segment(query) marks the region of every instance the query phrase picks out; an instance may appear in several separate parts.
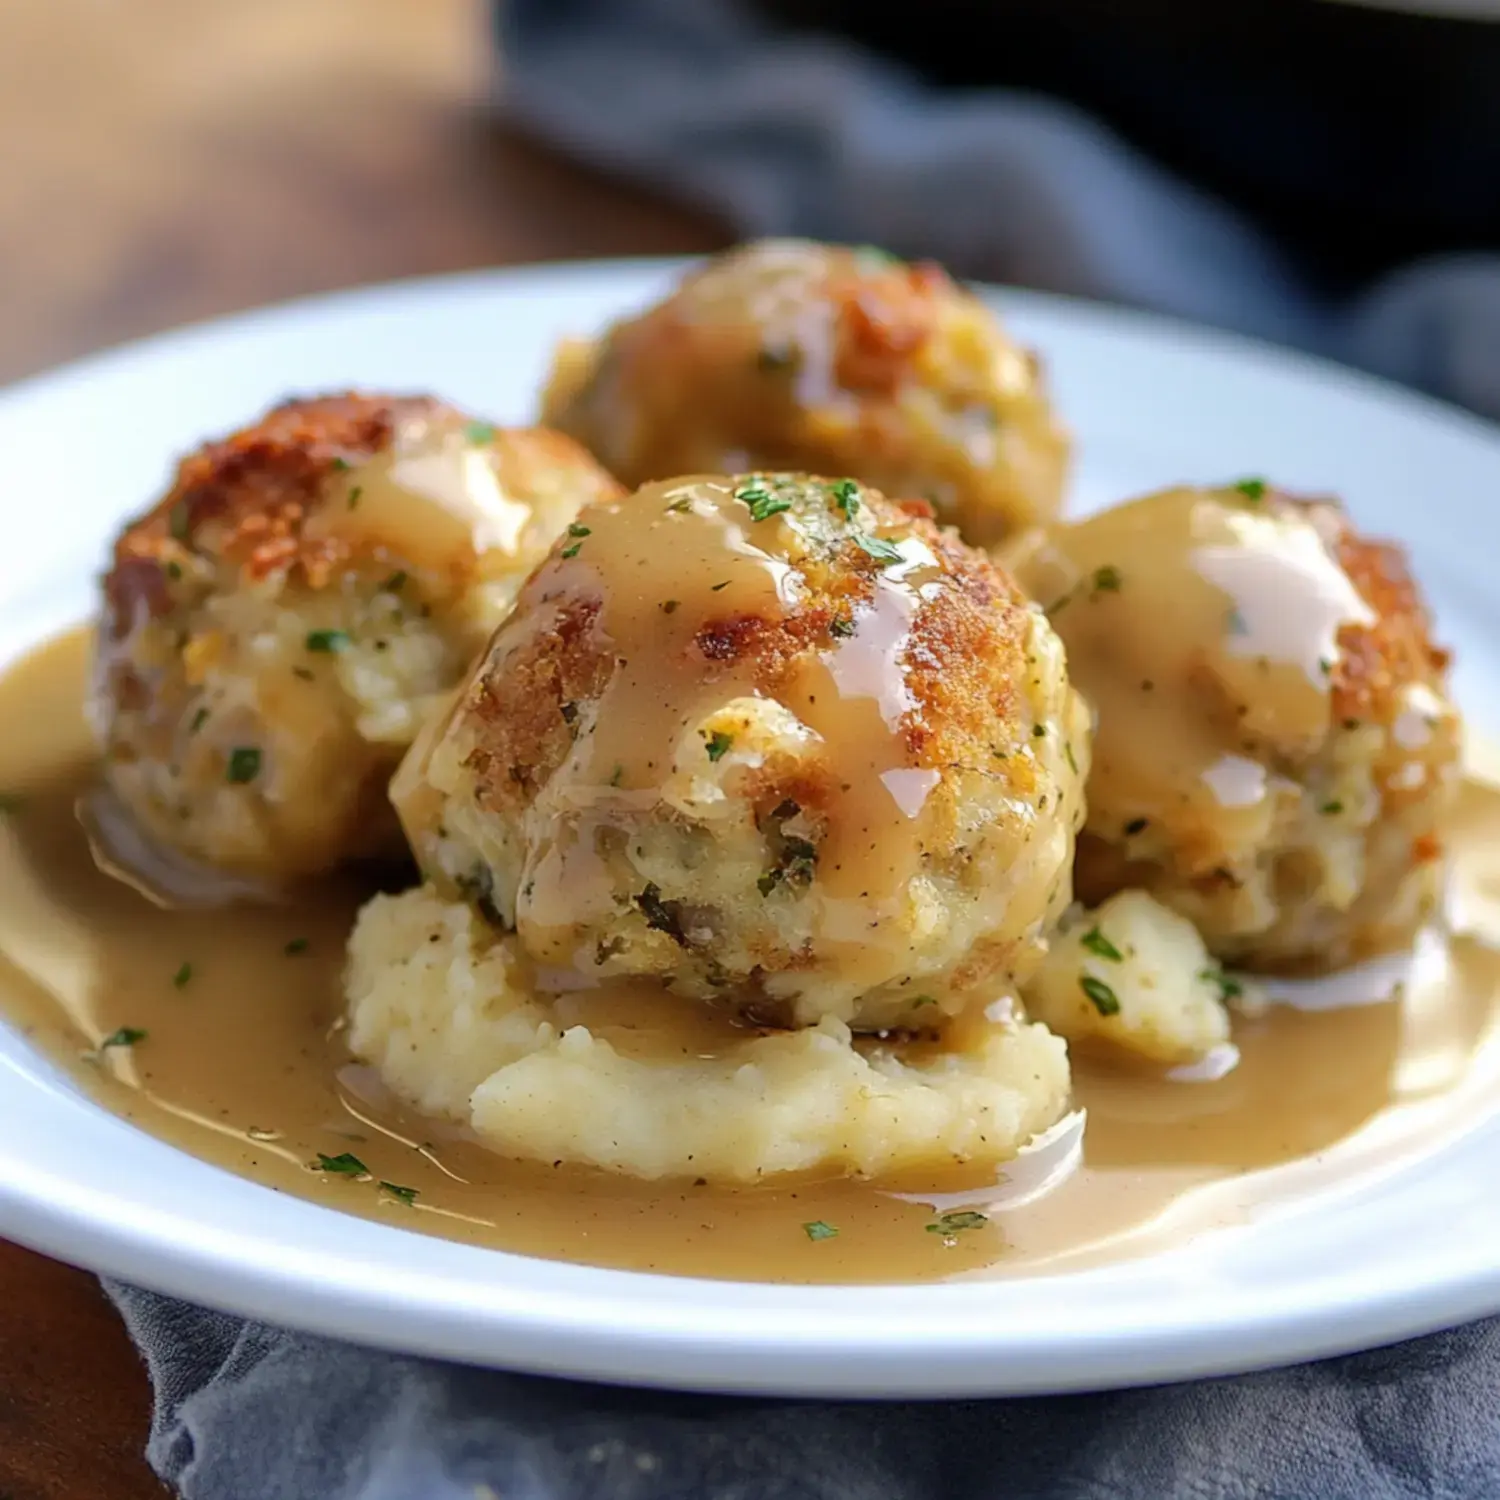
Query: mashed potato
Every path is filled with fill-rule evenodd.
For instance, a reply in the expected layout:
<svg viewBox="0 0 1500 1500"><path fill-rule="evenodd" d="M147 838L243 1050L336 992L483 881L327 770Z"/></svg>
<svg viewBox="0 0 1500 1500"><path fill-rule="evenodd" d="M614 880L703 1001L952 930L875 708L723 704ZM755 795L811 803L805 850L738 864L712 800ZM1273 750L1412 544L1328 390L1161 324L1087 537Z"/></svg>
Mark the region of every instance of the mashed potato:
<svg viewBox="0 0 1500 1500"><path fill-rule="evenodd" d="M959 288L936 265L907 265L882 253L790 241L767 241L731 251L695 271L662 303L611 328L597 345L564 345L545 399L543 420L581 440L614 472L631 485L694 472L732 472L753 467L847 474L896 496L923 496L970 541L981 544L1057 512L1066 474L1069 442L1050 407L1035 357L1015 346L982 301Z"/></svg>
<svg viewBox="0 0 1500 1500"><path fill-rule="evenodd" d="M545 982L564 989L622 978L655 978L686 1000L731 1007L774 1025L810 1025L827 1016L864 1030L930 1025L1022 980L1042 957L1046 931L1070 900L1069 874L1089 751L1088 723L1047 620L984 558L923 518L848 480L756 475L670 481L587 511L534 576L451 708L410 753L392 792L422 870L450 894L467 894L499 930L514 930Z"/></svg>
<svg viewBox="0 0 1500 1500"><path fill-rule="evenodd" d="M1023 992L1030 1016L1069 1041L1097 1040L1155 1062L1180 1063L1199 1058L1229 1041L1230 1029L1225 1000L1235 985L1212 960L1194 925L1141 891L1123 891L1094 911L1073 910L1053 939L1047 961Z"/></svg>
<svg viewBox="0 0 1500 1500"><path fill-rule="evenodd" d="M619 493L615 483L571 440L543 430L498 430L430 399L346 395L285 403L252 426L186 457L167 496L120 535L104 585L93 705L109 787L129 818L159 852L272 883L320 872L345 859L397 850L400 837L385 794L387 780L439 694L454 687L509 607L523 579L585 502Z"/></svg>
<svg viewBox="0 0 1500 1500"><path fill-rule="evenodd" d="M960 1052L855 1043L847 1027L830 1018L811 1028L733 1038L712 1054L633 1055L627 1046L558 1019L556 1003L537 996L511 937L500 936L467 902L445 900L429 887L374 899L363 910L350 942L347 980L351 1048L376 1066L392 1089L425 1112L455 1121L509 1156L585 1164L646 1179L681 1176L735 1184L795 1171L872 1175L1005 1160L1067 1109L1068 1073L1064 1045L1042 1027L1002 1021L978 1027Z"/></svg>
<svg viewBox="0 0 1500 1500"><path fill-rule="evenodd" d="M1141 888L1192 920L1220 960L1254 968L1295 971L1336 968L1408 940L1433 903L1439 887L1442 825L1458 783L1459 719L1446 691L1447 656L1430 642L1428 617L1399 549L1360 538L1336 503L1296 501L1253 479L1216 490L1181 489L1150 496L1066 527L1017 553L1017 568L1066 644L1070 674L1097 711L1094 760L1075 877L1080 898L1091 905L1122 889Z"/></svg>

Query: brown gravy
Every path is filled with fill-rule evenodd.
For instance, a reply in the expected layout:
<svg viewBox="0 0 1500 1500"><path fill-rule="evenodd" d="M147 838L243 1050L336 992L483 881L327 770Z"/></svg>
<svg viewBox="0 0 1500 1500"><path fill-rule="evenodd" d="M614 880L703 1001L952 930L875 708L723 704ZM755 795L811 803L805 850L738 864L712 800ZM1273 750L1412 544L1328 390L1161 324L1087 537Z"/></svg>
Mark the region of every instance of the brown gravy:
<svg viewBox="0 0 1500 1500"><path fill-rule="evenodd" d="M1052 1270L1160 1247L1363 1173L1408 1161L1469 1126L1497 1094L1500 957L1480 936L1451 936L1438 946L1447 970L1413 977L1398 1001L1310 1011L1280 1006L1235 1028L1241 1064L1217 1082L1182 1082L1128 1074L1087 1057L1075 1060L1076 1096L1090 1118L1082 1166L1058 1189L954 1234L932 1233L934 1195L983 1187L972 1180L903 1185L821 1181L736 1192L624 1181L591 1172L512 1163L392 1105L339 1046L340 974L345 937L364 889L337 882L279 907L164 911L94 867L74 806L93 778L92 749L81 713L88 638L78 631L38 650L0 678L0 788L6 799L0 819L0 1012L107 1106L151 1133L269 1187L382 1221L505 1250L602 1265L714 1277L809 1282L905 1281ZM1455 879L1465 930L1500 932L1500 790L1471 778L1460 810ZM316 1170L317 1154L358 1156L369 1179ZM136 1044L94 1049L122 1027L148 1033ZM806 1225L834 1226L836 1236L813 1239Z"/></svg>

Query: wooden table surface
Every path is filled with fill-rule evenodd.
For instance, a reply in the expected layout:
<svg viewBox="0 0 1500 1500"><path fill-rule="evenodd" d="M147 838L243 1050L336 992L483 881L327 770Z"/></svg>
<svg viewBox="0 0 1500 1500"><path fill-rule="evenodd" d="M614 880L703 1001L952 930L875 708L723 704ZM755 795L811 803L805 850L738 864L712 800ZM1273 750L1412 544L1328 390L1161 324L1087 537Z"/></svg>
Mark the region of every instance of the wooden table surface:
<svg viewBox="0 0 1500 1500"><path fill-rule="evenodd" d="M187 321L304 293L394 277L549 258L704 250L723 243L722 230L701 218L557 161L507 130L484 104L495 86L480 0L4 0L0 7L0 380L21 376L91 349ZM128 1500L164 1494L142 1458L150 1394L140 1362L93 1278L0 1241L0 1500Z"/></svg>

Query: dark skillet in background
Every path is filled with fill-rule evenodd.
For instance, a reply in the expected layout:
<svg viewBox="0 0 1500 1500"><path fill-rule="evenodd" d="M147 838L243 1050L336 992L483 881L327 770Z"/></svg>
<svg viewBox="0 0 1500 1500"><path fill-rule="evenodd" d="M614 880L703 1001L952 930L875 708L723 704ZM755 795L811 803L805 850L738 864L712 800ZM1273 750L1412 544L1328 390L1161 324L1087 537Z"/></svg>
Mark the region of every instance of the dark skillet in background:
<svg viewBox="0 0 1500 1500"><path fill-rule="evenodd" d="M1500 248L1500 5L1474 0L1429 0L1428 7L1347 0L919 0L749 0L755 9L783 23L853 38L949 88L1000 86L1045 93L1080 105L1165 166L1235 204L1296 249L1329 280L1329 289L1424 253Z"/></svg>

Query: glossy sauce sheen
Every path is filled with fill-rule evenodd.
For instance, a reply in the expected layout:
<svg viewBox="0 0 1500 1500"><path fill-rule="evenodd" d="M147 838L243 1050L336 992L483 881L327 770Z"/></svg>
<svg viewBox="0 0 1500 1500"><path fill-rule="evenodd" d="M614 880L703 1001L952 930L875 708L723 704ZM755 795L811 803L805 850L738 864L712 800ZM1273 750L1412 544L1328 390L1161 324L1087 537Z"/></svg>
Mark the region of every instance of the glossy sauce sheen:
<svg viewBox="0 0 1500 1500"><path fill-rule="evenodd" d="M739 656L734 633L750 624L780 625L797 605L801 578L786 559L811 549L786 511L757 522L732 482L705 478L647 487L626 501L593 506L588 512L589 534L544 565L528 589L542 604L522 630L546 630L581 605L598 611L593 627L616 655L617 666L593 715L593 730L577 738L570 761L552 778L565 800L610 811L635 795L651 807L674 766L684 734L732 699L756 697L755 660ZM926 823L921 810L938 772L908 766L901 722L915 705L900 662L925 591L953 587L922 540L908 536L896 543L902 556L875 575L872 598L854 611L850 635L808 658L775 696L822 741L824 762L841 772L826 805L827 836L819 856L819 947L837 956L840 973L884 978L889 961L876 952L885 923L920 867ZM560 837L524 884L516 916L528 950L546 962L589 971L593 958L569 954L563 941L580 919L609 914L617 885L600 866L596 823L585 815Z"/></svg>
<svg viewBox="0 0 1500 1500"><path fill-rule="evenodd" d="M927 1229L954 1191L982 1204L997 1196L978 1183L902 1184L813 1183L738 1193L610 1180L598 1174L515 1165L395 1109L339 1048L342 945L363 889L332 885L284 907L167 912L95 869L73 808L94 774L81 710L87 641L80 632L37 652L0 680L0 788L8 794L0 832L0 1005L8 1019L101 1101L145 1130L267 1186L394 1225L508 1250L609 1266L761 1280L860 1282L1035 1272L1155 1249L1352 1176L1401 1164L1471 1126L1493 1098L1500 1061L1494 1039L1500 962L1478 932L1495 932L1500 875L1500 792L1480 779L1465 787L1455 874L1459 935L1428 946L1398 1001L1311 1012L1281 1007L1236 1027L1241 1066L1218 1082L1186 1083L1120 1072L1088 1058L1076 1063L1078 1098L1090 1115L1082 1168L1048 1196L992 1211L987 1226L945 1234ZM371 1172L362 1179L312 1169L317 1155L354 1154ZM143 1040L93 1051L122 1026L147 1032ZM1009 1193L1023 1200L1030 1167L1012 1168ZM822 1222L838 1233L814 1240L804 1226Z"/></svg>

